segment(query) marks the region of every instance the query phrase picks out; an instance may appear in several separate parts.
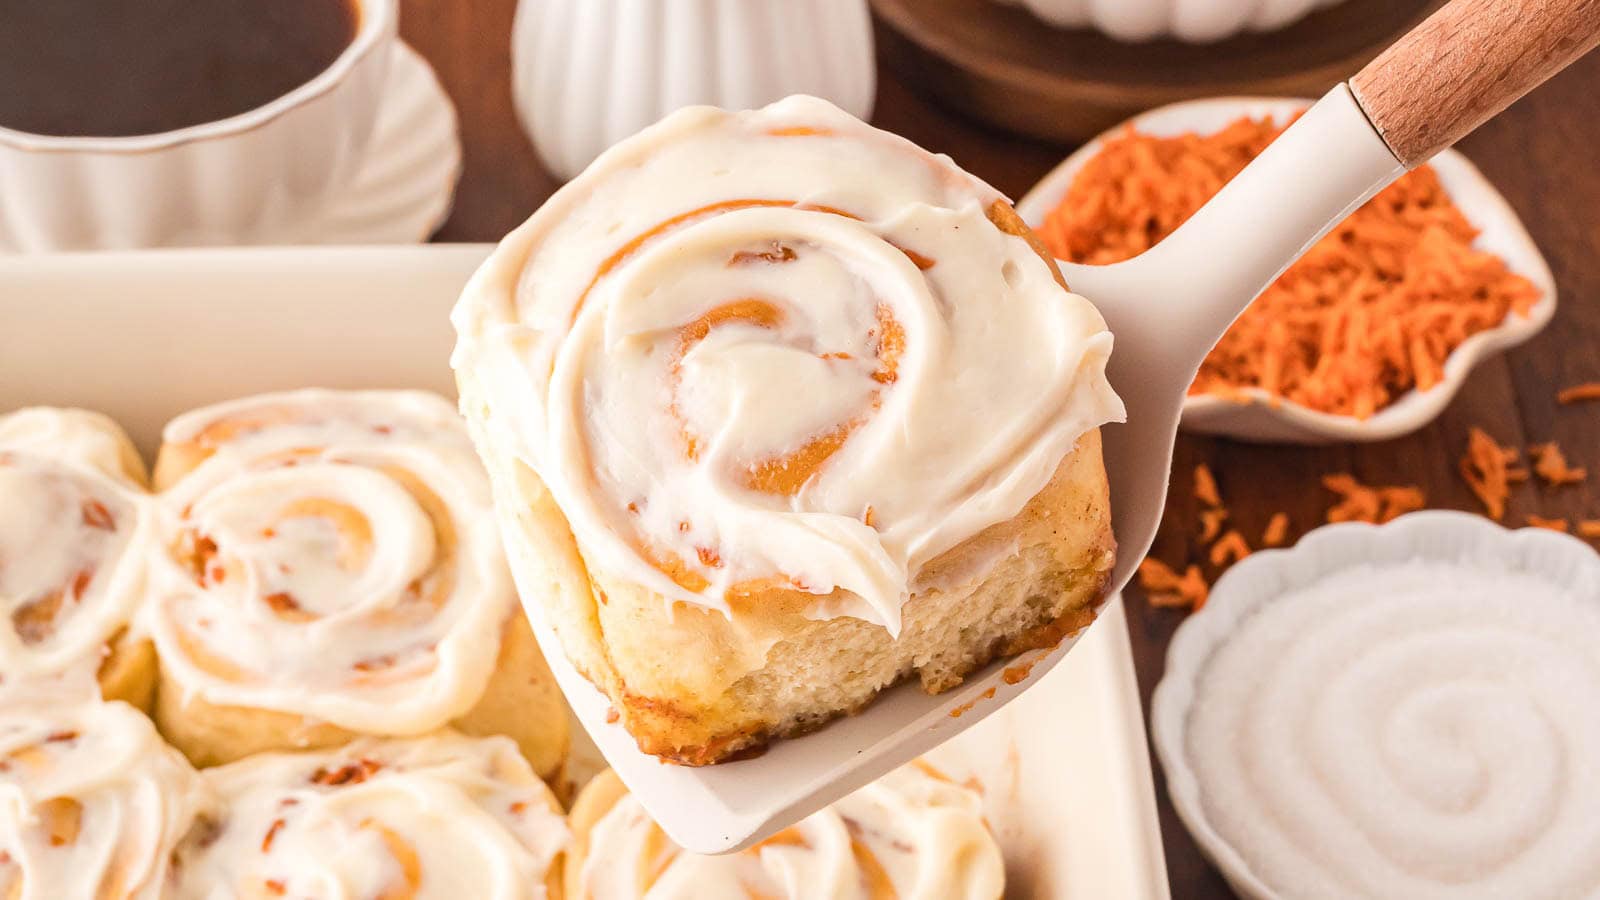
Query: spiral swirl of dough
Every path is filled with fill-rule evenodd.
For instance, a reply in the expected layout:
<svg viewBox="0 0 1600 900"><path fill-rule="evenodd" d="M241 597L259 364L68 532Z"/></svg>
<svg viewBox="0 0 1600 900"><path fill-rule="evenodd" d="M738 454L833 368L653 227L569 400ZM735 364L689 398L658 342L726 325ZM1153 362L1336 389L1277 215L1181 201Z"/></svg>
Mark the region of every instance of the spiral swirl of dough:
<svg viewBox="0 0 1600 900"><path fill-rule="evenodd" d="M134 479L138 466L117 426L103 416L79 409L28 408L0 417L0 615L0 680L7 690L45 678L95 672L108 641L127 624L142 589L147 521L143 486Z"/></svg>
<svg viewBox="0 0 1600 900"><path fill-rule="evenodd" d="M899 769L744 852L721 856L699 856L675 847L630 794L622 797L592 828L575 895L596 900L690 900L694 898L833 898L847 900L999 900L1005 882L1002 856L982 817L981 798L973 791L955 783L919 760Z"/></svg>
<svg viewBox="0 0 1600 900"><path fill-rule="evenodd" d="M13 900L61 900L65 898L103 898L153 900L160 895L171 851L190 824L201 800L198 776L178 752L163 744L149 720L126 704L94 701L83 703L41 702L29 705L10 704L0 715L0 896Z"/></svg>
<svg viewBox="0 0 1600 900"><path fill-rule="evenodd" d="M159 539L167 551L157 565L155 599L145 612L166 673L184 689L213 704L298 714L369 734L415 734L438 726L469 709L485 689L515 600L493 519L488 485L457 413L443 398L419 392L297 392L253 397L195 411L170 422L156 473Z"/></svg>
<svg viewBox="0 0 1600 900"><path fill-rule="evenodd" d="M1600 624L1600 577L1581 588L1562 587L1533 571L1416 561L1350 569L1266 603L1244 618L1202 667L1186 729L1186 754L1198 780L1206 819L1271 889L1286 897L1588 897L1600 894Z"/></svg>
<svg viewBox="0 0 1600 900"><path fill-rule="evenodd" d="M206 771L202 777L216 799L176 850L168 895L175 900L221 897L260 898L276 897L381 898L388 900L549 900L550 875L569 837L556 800L507 738L468 738L446 733L419 739L365 739L330 753L264 754Z"/></svg>
<svg viewBox="0 0 1600 900"><path fill-rule="evenodd" d="M492 435L546 482L591 564L669 598L721 610L773 587L818 594L812 615L854 615L898 631L901 606L920 566L988 526L1013 517L1043 487L1080 435L1123 414L1103 375L1112 339L1090 303L1068 292L998 193L951 163L813 98L795 97L754 112L685 109L608 152L514 233L468 287L456 312L458 377L486 398Z"/></svg>

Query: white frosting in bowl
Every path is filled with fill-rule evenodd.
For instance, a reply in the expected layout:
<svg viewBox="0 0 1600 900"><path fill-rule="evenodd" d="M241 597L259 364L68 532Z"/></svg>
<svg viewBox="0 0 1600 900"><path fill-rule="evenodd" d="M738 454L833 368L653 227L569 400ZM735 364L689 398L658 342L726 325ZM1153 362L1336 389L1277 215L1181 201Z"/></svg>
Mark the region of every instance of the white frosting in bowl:
<svg viewBox="0 0 1600 900"><path fill-rule="evenodd" d="M1600 893L1600 562L1591 549L1558 534L1510 534L1480 521L1458 524L1451 515L1401 518L1387 549L1338 542L1381 535L1377 529L1335 532L1287 554L1272 554L1221 581L1192 633L1181 636L1151 716L1177 805L1210 853L1249 895L1290 897L1589 897Z"/></svg>
<svg viewBox="0 0 1600 900"><path fill-rule="evenodd" d="M1061 289L1050 267L1021 237L1001 231L988 217L1001 195L941 157L866 125L822 101L796 96L761 110L731 114L703 107L684 110L610 150L507 238L466 289L453 317L459 337L453 365L486 399L488 438L531 468L549 486L591 566L671 598L725 611L740 593L781 586L819 595L814 616L853 615L897 630L908 587L923 564L988 526L1013 517L1043 487L1080 435L1123 414L1103 375L1112 339L1090 303Z"/></svg>

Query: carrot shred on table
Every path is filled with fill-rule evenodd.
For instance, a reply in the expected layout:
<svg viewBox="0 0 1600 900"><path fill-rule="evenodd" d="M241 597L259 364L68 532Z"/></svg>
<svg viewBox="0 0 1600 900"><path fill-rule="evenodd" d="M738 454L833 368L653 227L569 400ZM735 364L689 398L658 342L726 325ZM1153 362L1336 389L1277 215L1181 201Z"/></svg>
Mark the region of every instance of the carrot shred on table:
<svg viewBox="0 0 1600 900"><path fill-rule="evenodd" d="M1223 505L1214 475L1207 464L1202 463L1195 466L1194 477L1194 496L1204 504L1214 508L1219 508Z"/></svg>
<svg viewBox="0 0 1600 900"><path fill-rule="evenodd" d="M1235 528L1224 535L1209 549L1209 560L1213 566L1224 566L1242 560L1250 555L1251 551L1242 534Z"/></svg>
<svg viewBox="0 0 1600 900"><path fill-rule="evenodd" d="M1528 453L1534 460L1533 471L1549 485L1554 486L1581 483L1586 479L1586 467L1571 467L1555 441L1531 445L1528 449Z"/></svg>
<svg viewBox="0 0 1600 900"><path fill-rule="evenodd" d="M1471 335L1499 325L1511 315L1527 316L1541 295L1537 286L1509 270L1501 258L1472 247L1477 231L1453 203L1430 167L1422 166L1397 180L1324 237L1253 302L1206 358L1189 392L1247 400L1251 388L1325 412L1366 419L1411 389L1426 390L1440 383L1448 355ZM1155 137L1127 128L1108 139L1076 175L1059 205L1047 215L1038 232L1055 256L1075 262L1110 263L1136 256L1166 237L1262 151L1286 126L1243 117L1216 134Z"/></svg>
<svg viewBox="0 0 1600 900"><path fill-rule="evenodd" d="M1283 512L1278 512L1273 514L1263 532L1261 539L1261 544L1266 547L1277 547L1285 543L1288 534L1289 522L1287 514Z"/></svg>
<svg viewBox="0 0 1600 900"><path fill-rule="evenodd" d="M1512 469L1511 465L1519 460L1519 453L1515 448L1503 447L1482 429L1474 426L1470 429L1467 449L1459 464L1460 474L1483 505L1487 516L1496 521L1503 520L1509 495L1509 485L1517 480L1516 475L1520 474L1522 480L1526 480L1526 472Z"/></svg>
<svg viewBox="0 0 1600 900"><path fill-rule="evenodd" d="M1567 532L1569 525L1568 520L1563 518L1549 518L1531 514L1525 517L1527 526L1561 532Z"/></svg>
<svg viewBox="0 0 1600 900"><path fill-rule="evenodd" d="M1203 543L1211 543L1221 532L1222 525L1228 514L1227 510L1222 508L1210 508L1199 512L1200 529L1199 539Z"/></svg>
<svg viewBox="0 0 1600 900"><path fill-rule="evenodd" d="M1204 606L1210 590L1197 565L1190 565L1181 576L1167 564L1153 557L1148 557L1139 564L1138 572L1141 586L1146 593L1148 602L1155 607L1186 607L1192 610L1198 610Z"/></svg>
<svg viewBox="0 0 1600 900"><path fill-rule="evenodd" d="M1600 382L1588 382L1561 389L1557 394L1558 403L1569 404L1583 401L1600 399Z"/></svg>
<svg viewBox="0 0 1600 900"><path fill-rule="evenodd" d="M1600 538L1600 519L1587 519L1578 521L1576 528L1577 534L1586 538Z"/></svg>
<svg viewBox="0 0 1600 900"><path fill-rule="evenodd" d="M1427 500L1421 489L1415 486L1366 486L1348 473L1333 473L1323 477L1322 482L1325 488L1341 499L1327 510L1327 521L1333 523L1354 521L1375 524L1386 523L1401 515L1424 508Z"/></svg>

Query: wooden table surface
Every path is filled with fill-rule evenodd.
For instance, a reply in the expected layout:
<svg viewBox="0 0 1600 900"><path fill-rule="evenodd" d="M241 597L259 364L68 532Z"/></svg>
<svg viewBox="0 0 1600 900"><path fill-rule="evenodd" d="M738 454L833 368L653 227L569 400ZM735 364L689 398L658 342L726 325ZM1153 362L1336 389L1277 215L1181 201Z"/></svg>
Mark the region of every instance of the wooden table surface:
<svg viewBox="0 0 1600 900"><path fill-rule="evenodd" d="M1460 395L1436 422L1415 435L1381 444L1316 448L1258 446L1187 436L1178 441L1174 497L1155 554L1172 563L1200 560L1191 538L1195 511L1187 474L1202 460L1213 467L1235 524L1248 536L1258 535L1273 511L1287 511L1297 534L1321 522L1330 499L1318 484L1322 474L1347 470L1368 483L1420 485L1434 508L1478 509L1455 469L1470 425L1481 425L1505 445L1557 439L1576 465L1589 464L1600 474L1600 405L1559 407L1552 396L1559 386L1600 379L1600 144L1600 54L1592 54L1466 139L1461 145L1522 217L1554 270L1562 302L1551 326L1533 341L1477 368ZM403 0L402 35L434 65L460 114L466 164L453 214L437 237L444 241L494 241L520 222L559 185L541 168L513 116L509 84L509 37L514 0ZM958 119L913 93L891 73L881 72L874 122L952 158L1013 197L1019 197L1071 149L1013 138ZM1157 765L1156 782L1169 876L1175 898L1204 898L1233 896L1172 812ZM1130 634L1144 702L1163 673L1166 646L1182 614L1148 607L1135 588L1128 598ZM1569 518L1600 517L1600 496L1591 483L1554 490L1524 484L1514 494L1506 521L1520 524L1527 513Z"/></svg>

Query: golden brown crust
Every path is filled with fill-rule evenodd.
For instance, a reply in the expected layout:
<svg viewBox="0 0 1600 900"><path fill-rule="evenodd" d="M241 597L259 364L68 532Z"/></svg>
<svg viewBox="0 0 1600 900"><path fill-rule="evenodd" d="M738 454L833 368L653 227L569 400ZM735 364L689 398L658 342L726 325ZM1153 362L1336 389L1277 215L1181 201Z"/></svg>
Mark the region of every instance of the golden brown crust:
<svg viewBox="0 0 1600 900"><path fill-rule="evenodd" d="M152 710L158 677L158 663L153 643L145 638L129 638L125 629L114 636L106 645L106 657L98 668L97 677L103 698L107 700L121 700L148 714Z"/></svg>
<svg viewBox="0 0 1600 900"><path fill-rule="evenodd" d="M581 873L589 851L590 834L598 822L628 794L627 788L615 772L608 768L597 775L582 789L568 816L568 823L573 839L567 851L563 867L565 883L572 892L569 900L579 900L582 882ZM562 895L551 894L552 900Z"/></svg>

